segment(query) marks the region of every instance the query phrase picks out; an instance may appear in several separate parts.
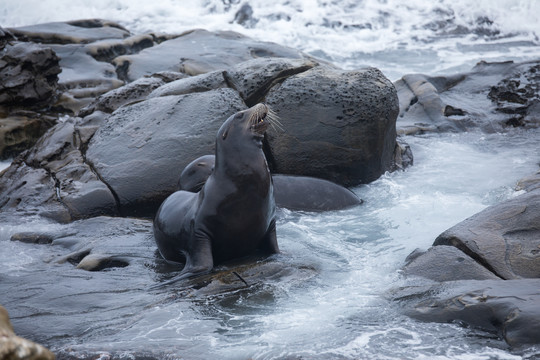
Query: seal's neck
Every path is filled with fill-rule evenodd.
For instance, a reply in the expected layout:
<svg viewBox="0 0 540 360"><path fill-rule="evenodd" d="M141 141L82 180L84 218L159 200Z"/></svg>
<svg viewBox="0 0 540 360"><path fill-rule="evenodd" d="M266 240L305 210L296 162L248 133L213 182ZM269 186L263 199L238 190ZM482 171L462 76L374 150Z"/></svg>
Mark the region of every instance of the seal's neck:
<svg viewBox="0 0 540 360"><path fill-rule="evenodd" d="M225 144L218 141L216 143L216 153L214 173L236 179L240 178L245 179L249 177L260 178L265 178L269 176L269 171L265 156L262 150L262 146L253 138L246 141L236 141Z"/></svg>

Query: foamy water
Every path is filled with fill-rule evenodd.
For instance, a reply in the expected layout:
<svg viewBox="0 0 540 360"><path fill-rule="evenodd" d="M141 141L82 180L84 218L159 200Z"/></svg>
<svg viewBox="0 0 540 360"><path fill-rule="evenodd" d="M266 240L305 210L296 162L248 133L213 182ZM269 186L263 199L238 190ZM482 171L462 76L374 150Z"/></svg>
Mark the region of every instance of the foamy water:
<svg viewBox="0 0 540 360"><path fill-rule="evenodd" d="M4 0L0 15L0 24L5 27L25 25L51 21L64 21L83 18L104 18L117 21L135 33L154 32L176 33L195 28L205 28L209 30L233 30L261 40L271 41L297 48L312 54L329 59L346 68L353 68L367 65L379 67L392 81L406 73L421 72L428 74L469 70L478 60L536 59L540 54L540 2L533 0L486 0L471 2L467 0L444 0L438 1L410 0L406 2L399 0L351 0L329 1L305 0L250 1L228 0L167 0L155 2L140 0L51 1L29 0ZM245 2L251 5L255 21L244 26L234 23L236 13Z"/></svg>
<svg viewBox="0 0 540 360"><path fill-rule="evenodd" d="M69 349L115 351L125 356L151 349L172 358L276 359L291 358L328 359L519 359L540 354L538 347L528 347L515 352L494 335L453 324L425 324L407 318L383 297L388 288L401 285L399 270L408 254L416 248L427 249L441 232L490 205L518 195L514 188L518 180L538 170L540 130L513 130L506 133L485 135L478 132L405 137L415 156L415 165L406 170L384 175L373 183L353 189L366 202L357 208L336 212L309 214L280 210L277 230L281 251L278 260L293 266L302 266L313 272L313 276L304 278L286 277L255 286L246 291L199 299L155 298L143 291L113 295L127 303L125 312L97 314L84 319L82 335L68 334L45 340L55 350ZM376 0L352 1L278 0L274 1L250 0L256 22L243 26L232 22L243 1L192 0L151 2L135 0L58 1L4 0L0 9L0 24L5 27L95 17L116 20L136 34L151 31L175 33L194 28L237 31L258 39L277 42L326 58L345 68L355 68L367 65L379 67L393 81L407 73L446 74L468 70L478 61L540 59L540 1L467 1L463 0L419 1ZM0 224L0 276L30 279L32 269L62 273L63 269L44 263L48 248L8 241L11 234L21 231L56 229L59 225L42 220L16 218L11 224ZM98 273L83 281L121 282L123 272ZM65 276L80 276L80 270L72 269ZM15 328L26 320L22 315L14 321ZM71 318L59 318L58 324ZM5 296L0 290L0 304Z"/></svg>

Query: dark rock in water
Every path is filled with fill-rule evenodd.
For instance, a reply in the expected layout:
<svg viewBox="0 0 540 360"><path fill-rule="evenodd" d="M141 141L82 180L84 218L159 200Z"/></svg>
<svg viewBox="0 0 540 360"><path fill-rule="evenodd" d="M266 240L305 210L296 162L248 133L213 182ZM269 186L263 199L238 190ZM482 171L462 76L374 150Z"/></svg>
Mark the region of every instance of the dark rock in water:
<svg viewBox="0 0 540 360"><path fill-rule="evenodd" d="M404 141L403 137L398 136L396 140L396 145L394 153L393 166L393 170L403 170L408 167L413 165L414 161L413 153L409 145Z"/></svg>
<svg viewBox="0 0 540 360"><path fill-rule="evenodd" d="M18 241L26 243L41 244L48 244L52 243L53 239L53 238L50 234L42 233L27 232L23 232L21 233L17 233L11 236L10 240L13 241Z"/></svg>
<svg viewBox="0 0 540 360"><path fill-rule="evenodd" d="M398 132L406 134L441 131L450 131L457 132L475 128L479 128L487 132L500 131L509 126L516 127L538 127L540 123L540 79L540 65L538 61L518 63L511 62L489 63L481 61L470 72L447 77L431 77L419 74L406 75L395 83L400 101L400 112L398 120ZM456 103L456 98L464 99L461 103Z"/></svg>
<svg viewBox="0 0 540 360"><path fill-rule="evenodd" d="M50 44L63 44L88 43L105 39L122 39L129 36L129 32L119 24L109 21L97 19L90 19L88 20L81 20L66 22L54 22L14 28L8 28L19 40Z"/></svg>
<svg viewBox="0 0 540 360"><path fill-rule="evenodd" d="M266 97L266 103L275 111L286 131L282 132L269 129L267 133L268 146L271 156L266 152L271 170L276 173L310 176L329 180L345 186L351 186L372 181L391 168L396 144L395 121L399 108L395 89L379 70L372 68L356 71L345 71L326 66L320 66L290 77L271 89Z"/></svg>
<svg viewBox="0 0 540 360"><path fill-rule="evenodd" d="M40 139L32 150L20 156L0 178L0 206L5 210L17 211L26 215L36 214L62 222L70 221L75 219L103 214L116 215L118 210L115 198L109 189L100 179L85 160L84 154L79 147L81 143L75 127L76 119L70 119L53 127Z"/></svg>
<svg viewBox="0 0 540 360"><path fill-rule="evenodd" d="M420 276L438 282L474 279L478 280L489 279L501 279L495 275L463 252L452 246L433 246L425 252L416 255L403 268L403 275L408 277L413 276Z"/></svg>
<svg viewBox="0 0 540 360"><path fill-rule="evenodd" d="M55 355L54 354L42 346L20 337L16 336L12 327L7 310L2 306L0 304L0 359L5 360L55 360Z"/></svg>
<svg viewBox="0 0 540 360"><path fill-rule="evenodd" d="M458 224L441 234L427 252L410 254L409 262L403 267L403 274L408 277L412 275L433 280L444 284L424 286L409 286L393 291L393 298L404 301L406 314L421 320L442 322L461 321L469 325L496 332L511 345L515 346L540 342L540 256L540 176L536 175L523 179L520 186L529 192L490 207Z"/></svg>
<svg viewBox="0 0 540 360"><path fill-rule="evenodd" d="M305 58L306 56L298 51L272 43L257 41L238 33L228 31L214 32L209 32L205 30L192 30L178 37L142 51L138 54L117 57L113 62L121 79L128 81L133 81L143 76L165 70L182 72L192 76L216 70L223 70L229 67L248 60L259 57L270 57ZM202 49L212 49L211 52L200 50Z"/></svg>
<svg viewBox="0 0 540 360"><path fill-rule="evenodd" d="M56 91L58 80L58 75L61 71L59 64L59 58L53 50L36 44L28 44L18 43L13 45L7 45L2 54L0 61L0 104L12 106L15 105L24 105L30 108L36 108L48 102L56 95Z"/></svg>
<svg viewBox="0 0 540 360"><path fill-rule="evenodd" d="M434 245L451 245L457 247L498 276L504 279L533 278L540 278L540 191L536 190L490 207L479 213L467 219L443 233L435 240Z"/></svg>
<svg viewBox="0 0 540 360"><path fill-rule="evenodd" d="M539 171L532 175L524 178L519 181L517 186L517 190L524 190L529 192L535 190L540 189L540 169Z"/></svg>
<svg viewBox="0 0 540 360"><path fill-rule="evenodd" d="M8 30L3 28L0 25L0 50L3 50L5 46L16 39L14 35Z"/></svg>
<svg viewBox="0 0 540 360"><path fill-rule="evenodd" d="M448 282L441 284L407 287L393 291L392 297L397 300L402 302L406 314L416 319L433 322L452 322L459 321L474 327L493 332L504 338L510 345L515 346L540 343L540 285L540 279L524 279L520 280L467 280Z"/></svg>
<svg viewBox="0 0 540 360"><path fill-rule="evenodd" d="M88 145L86 157L100 177L117 196L122 215L152 215L164 198L174 191L180 171L193 159L213 151L217 131L226 118L246 107L236 92L230 89L220 89L201 93L153 98L119 109L108 118L95 134Z"/></svg>
<svg viewBox="0 0 540 360"><path fill-rule="evenodd" d="M258 21L258 20L253 17L253 8L248 3L244 3L236 13L233 22L241 25L247 28L250 28L254 26Z"/></svg>

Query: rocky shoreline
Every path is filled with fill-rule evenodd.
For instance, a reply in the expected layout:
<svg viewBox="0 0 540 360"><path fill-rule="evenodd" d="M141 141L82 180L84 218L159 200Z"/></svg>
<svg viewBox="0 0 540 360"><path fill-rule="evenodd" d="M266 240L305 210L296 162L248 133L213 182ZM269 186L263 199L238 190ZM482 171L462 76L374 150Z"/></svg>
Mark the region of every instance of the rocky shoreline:
<svg viewBox="0 0 540 360"><path fill-rule="evenodd" d="M264 100L280 118L282 129L269 130L263 147L273 173L321 177L348 187L371 182L386 172L405 168L413 164L413 155L406 142L407 136L429 132L463 132L475 129L487 133L540 126L540 60L526 63L480 63L468 73L441 78L410 73L393 84L376 68L347 71L293 49L271 43L259 42L236 33L195 30L175 35L150 34L134 35L114 22L96 19L30 26L0 30L0 159L16 156L11 166L0 173L0 218L38 215L62 224L60 230L47 233L13 233L11 240L52 246L56 257L51 263L68 263L87 271L134 267L145 272L142 260L156 262L148 240L150 219L163 199L175 189L181 170L193 159L213 152L215 133L226 117ZM442 233L427 252L410 254L402 271L412 285L390 291L388 297L402 305L406 315L425 321L460 321L500 335L511 345L540 344L540 312L537 306L540 295L540 177L538 173L519 183L523 194L489 208ZM204 279L206 292L223 291L233 280ZM248 280L255 280L276 273L275 267L266 264ZM126 233L92 232L96 228L120 228L129 229ZM314 275L311 269L288 269L309 277ZM198 284L196 293L205 293Z"/></svg>

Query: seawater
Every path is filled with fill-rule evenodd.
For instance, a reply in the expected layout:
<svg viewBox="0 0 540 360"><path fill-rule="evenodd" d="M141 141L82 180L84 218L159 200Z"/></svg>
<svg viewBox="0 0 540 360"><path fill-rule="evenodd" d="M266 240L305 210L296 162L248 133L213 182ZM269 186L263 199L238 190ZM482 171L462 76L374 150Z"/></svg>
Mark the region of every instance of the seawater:
<svg viewBox="0 0 540 360"><path fill-rule="evenodd" d="M108 325L107 332L92 331L74 338L60 339L47 345L61 351L70 341L83 349L113 349L125 351L125 356L151 348L173 358L277 359L290 358L330 359L518 359L540 353L540 349L532 347L514 351L494 335L455 324L425 324L406 318L384 296L388 289L402 284L399 271L407 255L416 248L426 250L441 232L488 206L518 195L515 186L518 180L538 170L540 130L513 129L505 133L436 134L405 137L415 156L415 165L405 170L386 174L374 182L352 189L366 202L357 208L342 211L315 214L279 210L278 237L282 253L278 259L289 264L300 264L312 270L316 275L305 279L285 278L236 294L147 305L142 313L126 316L127 327L120 321ZM234 30L255 38L295 47L349 69L370 66L378 66L392 81L411 72L448 75L469 69L478 61L528 60L540 58L540 1L471 1L460 0L420 1L374 0L354 1L278 0L274 1L194 0L152 2L133 0L60 1L4 0L0 12L0 24L5 27L95 17L116 20L136 34L151 31L175 33L201 27L211 30ZM40 219L14 219L13 223L0 224L0 276L23 277L29 268L50 269L43 261L47 248L8 241L12 233L31 230L42 231L60 226ZM252 6L254 21L243 26L233 22L235 14L245 2ZM145 302L147 295L141 292L135 302Z"/></svg>

